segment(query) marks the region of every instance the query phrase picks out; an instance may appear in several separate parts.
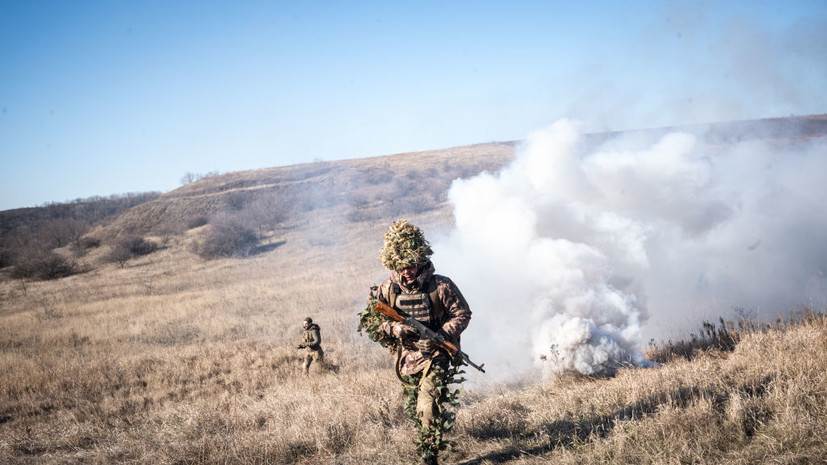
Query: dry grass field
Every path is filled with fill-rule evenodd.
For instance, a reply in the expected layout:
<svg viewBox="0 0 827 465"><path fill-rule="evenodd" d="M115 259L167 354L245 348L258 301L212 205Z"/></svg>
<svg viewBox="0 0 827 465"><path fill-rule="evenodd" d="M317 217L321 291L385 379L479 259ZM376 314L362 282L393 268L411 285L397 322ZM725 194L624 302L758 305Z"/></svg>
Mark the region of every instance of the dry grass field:
<svg viewBox="0 0 827 465"><path fill-rule="evenodd" d="M415 464L412 424L403 410L402 392L387 352L356 333L357 315L364 307L368 289L386 276L378 258L382 235L392 219L380 205L385 181L373 179L356 198L319 203L301 215L292 215L264 237L264 251L247 257L206 260L193 251L208 225L162 238L156 231L166 215L182 215L174 208L195 208L200 215L210 208L190 201L197 196L218 197L257 189L278 191L287 183L274 170L266 182L252 183L236 173L196 182L146 204L96 231L114 236L127 224L145 224L148 211L156 218L145 228L147 240L163 245L158 251L120 264L99 262L106 246L77 259L82 272L48 282L13 279L3 270L0 284L0 464ZM673 342L655 341L648 356L663 363L655 368L624 368L610 378L566 378L540 382L466 386L452 439L459 445L443 457L446 464L678 464L827 463L827 318L817 309L794 313L771 325L721 326L733 344L725 350L684 344L679 354ZM310 315L321 325L326 357L337 369L327 372L314 365L309 376L301 374L298 342L303 317ZM432 207L400 211L427 231L447 227L451 212L438 197ZM347 183L310 170L300 181L327 187L325 198L348 192ZM497 148L469 172L502 165L511 149ZM418 168L416 155L393 167L402 178ZM372 165L347 164L358 176ZM445 183L433 172L418 182ZM354 218L354 204L373 213ZM230 182L224 189L208 188L208 182ZM473 319L467 337L486 338L473 330Z"/></svg>
<svg viewBox="0 0 827 465"><path fill-rule="evenodd" d="M316 247L287 234L285 245L255 258L203 261L189 252L182 242L120 268L114 265L60 280L22 284L9 280L3 281L0 405L0 462L14 464L73 463L401 464L415 462L409 421L403 411L401 393L387 354L355 333L355 316L363 305L365 289L383 274L375 262L376 239L354 248ZM699 351L689 360L677 357L654 369L625 369L611 379L566 379L537 384L492 386L466 391L453 438L460 444L446 463L484 464L505 463L824 463L827 457L827 320L812 313L796 323L760 331L743 331L733 352ZM339 368L337 372L315 370L309 377L299 374L299 353L294 349L302 317L311 313L322 326L329 360ZM351 232L347 240L381 236L382 225Z"/></svg>

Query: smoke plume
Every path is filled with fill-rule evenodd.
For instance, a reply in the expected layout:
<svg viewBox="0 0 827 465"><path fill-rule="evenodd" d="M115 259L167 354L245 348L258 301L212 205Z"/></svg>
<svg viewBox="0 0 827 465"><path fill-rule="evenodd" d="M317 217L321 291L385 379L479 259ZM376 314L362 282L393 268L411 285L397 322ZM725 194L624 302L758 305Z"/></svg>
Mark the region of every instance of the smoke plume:
<svg viewBox="0 0 827 465"><path fill-rule="evenodd" d="M806 143L773 146L757 141L721 145L705 141L705 135L666 131L653 139L638 133L597 143L582 136L577 122L562 120L529 135L511 164L498 173L483 173L471 179L455 180L448 194L455 216L454 230L434 241L436 270L453 278L469 302L474 315L463 347L479 361L486 362L492 379L571 373L607 375L623 364L647 364L642 354L645 338L671 336L674 332L699 327L702 320L731 317L734 309L758 319L770 318L805 303L823 309L827 297L824 273L827 262L827 185L822 178L827 171L827 145L823 138Z"/></svg>

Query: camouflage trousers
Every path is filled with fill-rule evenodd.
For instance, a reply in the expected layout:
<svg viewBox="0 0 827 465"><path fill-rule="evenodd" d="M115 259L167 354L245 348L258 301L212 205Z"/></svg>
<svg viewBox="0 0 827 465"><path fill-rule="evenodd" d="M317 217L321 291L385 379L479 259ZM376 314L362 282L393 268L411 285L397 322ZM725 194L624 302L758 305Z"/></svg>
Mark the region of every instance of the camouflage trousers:
<svg viewBox="0 0 827 465"><path fill-rule="evenodd" d="M305 374L309 373L309 371L311 364L315 359L321 367L325 367L324 356L324 352L320 349L308 349L305 356L302 367Z"/></svg>
<svg viewBox="0 0 827 465"><path fill-rule="evenodd" d="M453 428L455 413L447 409L458 407L457 392L452 392L447 386L455 382L456 368L444 366L440 363L429 363L421 373L399 377L403 383L404 393L406 400L405 410L415 422L418 431L417 450L425 463L436 463L439 452L449 446L453 447L455 443L444 438L447 432Z"/></svg>
<svg viewBox="0 0 827 465"><path fill-rule="evenodd" d="M438 409L437 405L439 398L438 384L441 384L438 373L434 370L428 370L425 376L420 379L418 389L416 401L416 414L420 421L422 426L433 427L433 421L438 413Z"/></svg>

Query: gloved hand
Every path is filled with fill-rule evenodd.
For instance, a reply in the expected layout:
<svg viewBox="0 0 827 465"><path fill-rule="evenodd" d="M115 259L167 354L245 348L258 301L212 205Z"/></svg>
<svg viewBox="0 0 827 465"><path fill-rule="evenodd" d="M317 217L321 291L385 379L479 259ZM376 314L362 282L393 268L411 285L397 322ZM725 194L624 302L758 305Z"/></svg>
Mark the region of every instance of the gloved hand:
<svg viewBox="0 0 827 465"><path fill-rule="evenodd" d="M415 344L418 350L424 355L428 356L433 354L437 347L433 340L423 338L418 340Z"/></svg>
<svg viewBox="0 0 827 465"><path fill-rule="evenodd" d="M392 326L392 331L394 335L403 339L411 338L417 336L418 332L412 327L403 323L397 323Z"/></svg>

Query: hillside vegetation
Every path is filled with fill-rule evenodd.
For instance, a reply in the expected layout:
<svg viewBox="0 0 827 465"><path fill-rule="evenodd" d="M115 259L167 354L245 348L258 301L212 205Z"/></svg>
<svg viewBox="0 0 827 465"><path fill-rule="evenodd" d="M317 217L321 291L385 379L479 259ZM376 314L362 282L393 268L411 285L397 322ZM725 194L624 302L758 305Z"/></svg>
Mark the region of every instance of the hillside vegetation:
<svg viewBox="0 0 827 465"><path fill-rule="evenodd" d="M354 331L369 289L387 274L377 258L388 223L403 215L432 233L449 227L452 217L445 193L452 179L498 169L513 156L514 143L494 143L429 152L258 170L207 177L137 204L116 217L89 225L82 238L99 241L97 246L74 248L66 243L48 250L72 262L73 271L57 279L17 278L10 263L0 272L0 464L117 463L190 464L414 464L411 422L403 410L402 390L391 366L392 356ZM452 438L459 445L443 462L464 464L625 463L827 463L827 320L820 309L778 309L784 316L770 325L746 320L699 325L700 333L685 340L653 341L646 356L662 364L648 369L628 367L609 378L571 377L542 381L466 385ZM310 315L321 325L326 357L336 370L315 370L302 376L297 345L303 317ZM204 255L205 247L223 243L215 231L234 225L253 232L250 242L226 254ZM137 238L153 247L117 261L111 258L125 238ZM814 135L786 132L779 144ZM489 337L474 331L473 320L464 339Z"/></svg>

